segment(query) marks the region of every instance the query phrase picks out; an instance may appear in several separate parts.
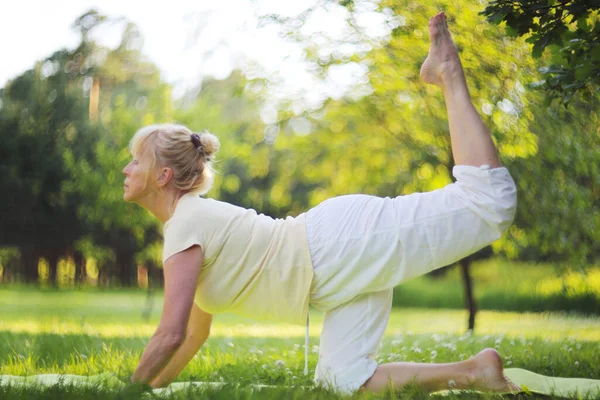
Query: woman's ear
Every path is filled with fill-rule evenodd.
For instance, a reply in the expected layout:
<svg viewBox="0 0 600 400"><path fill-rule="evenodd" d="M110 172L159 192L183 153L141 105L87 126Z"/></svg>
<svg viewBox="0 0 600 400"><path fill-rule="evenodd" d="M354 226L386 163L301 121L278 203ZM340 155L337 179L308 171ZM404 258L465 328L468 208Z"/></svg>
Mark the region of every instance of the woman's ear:
<svg viewBox="0 0 600 400"><path fill-rule="evenodd" d="M159 169L159 174L158 176L157 183L160 188L165 187L171 180L173 176L173 170L170 168L166 167Z"/></svg>

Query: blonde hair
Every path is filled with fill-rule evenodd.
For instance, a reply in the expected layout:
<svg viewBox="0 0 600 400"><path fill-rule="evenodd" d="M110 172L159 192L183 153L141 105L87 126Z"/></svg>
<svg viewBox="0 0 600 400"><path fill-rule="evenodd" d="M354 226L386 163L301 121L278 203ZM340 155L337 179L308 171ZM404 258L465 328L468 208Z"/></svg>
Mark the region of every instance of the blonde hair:
<svg viewBox="0 0 600 400"><path fill-rule="evenodd" d="M147 154L150 159L150 171L157 166L171 168L173 172L173 178L169 184L184 192L196 193L202 195L210 190L214 181L214 170L212 166L214 154L218 152L220 145L218 138L212 134L206 131L202 133L196 134L183 125L171 124L161 124L143 127L135 133L130 143L130 150L134 155L141 154Z"/></svg>

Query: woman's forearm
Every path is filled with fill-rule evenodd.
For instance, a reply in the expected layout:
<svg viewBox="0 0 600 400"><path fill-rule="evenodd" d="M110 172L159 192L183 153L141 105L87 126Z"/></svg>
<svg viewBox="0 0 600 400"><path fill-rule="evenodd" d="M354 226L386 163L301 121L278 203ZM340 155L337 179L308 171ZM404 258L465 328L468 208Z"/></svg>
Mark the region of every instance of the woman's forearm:
<svg viewBox="0 0 600 400"><path fill-rule="evenodd" d="M185 340L173 356L165 367L153 381L151 381L150 385L155 388L168 386L181 372L202 346L205 342L208 336L202 337L187 336Z"/></svg>
<svg viewBox="0 0 600 400"><path fill-rule="evenodd" d="M165 334L157 332L153 335L144 351L137 368L131 378L131 382L143 383L148 384L154 380L165 367L176 353L183 343L182 335L174 334Z"/></svg>

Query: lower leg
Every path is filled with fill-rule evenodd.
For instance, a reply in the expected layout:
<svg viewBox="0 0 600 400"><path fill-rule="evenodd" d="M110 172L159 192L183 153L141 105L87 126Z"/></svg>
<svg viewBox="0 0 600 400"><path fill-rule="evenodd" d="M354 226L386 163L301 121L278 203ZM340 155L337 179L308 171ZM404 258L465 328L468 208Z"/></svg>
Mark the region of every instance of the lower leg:
<svg viewBox="0 0 600 400"><path fill-rule="evenodd" d="M439 86L443 91L447 108L454 161L456 165L465 165L480 166L486 164L493 168L500 166L496 148L489 131L472 103L468 89L466 80L456 46L448 29L445 15L441 13L431 19L429 25L431 44L430 52L421 70L421 77L427 83Z"/></svg>
<svg viewBox="0 0 600 400"><path fill-rule="evenodd" d="M447 105L453 155L456 164L478 166L486 164L493 168L501 166L496 149L490 133L472 103L458 53L447 26L445 14L441 13L430 20L431 47L429 55L422 68L421 75L425 82L437 85L442 89ZM470 389L497 392L519 391L520 389L504 376L501 357L495 349L486 349L467 361L444 364L393 363L379 366L374 374L363 386L364 390L377 391L383 390L390 384L399 387L413 383L431 392L447 389L451 386L457 389Z"/></svg>
<svg viewBox="0 0 600 400"><path fill-rule="evenodd" d="M401 387L409 384L413 384L423 388L428 392L433 392L447 389L453 385L459 389L465 389L469 387L471 370L471 364L467 361L444 364L428 364L403 362L383 364L379 366L374 374L367 382L364 386L366 390L378 392L382 391L391 385L394 387Z"/></svg>
<svg viewBox="0 0 600 400"><path fill-rule="evenodd" d="M415 384L429 392L433 392L451 388L460 389L470 389L488 392L502 392L517 391L521 390L503 375L502 360L495 349L486 349L467 361L446 364L400 363L392 363L380 365L374 374L363 386L364 390L379 392L391 385L395 387L400 387L410 384Z"/></svg>

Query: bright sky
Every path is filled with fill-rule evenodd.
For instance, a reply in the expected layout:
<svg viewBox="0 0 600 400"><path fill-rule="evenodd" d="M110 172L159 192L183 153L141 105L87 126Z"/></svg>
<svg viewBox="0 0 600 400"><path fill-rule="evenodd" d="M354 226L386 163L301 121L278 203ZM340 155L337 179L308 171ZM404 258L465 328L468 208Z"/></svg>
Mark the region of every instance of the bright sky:
<svg viewBox="0 0 600 400"><path fill-rule="evenodd" d="M326 95L338 98L355 82L365 76L365 68L356 64L329 74L326 87L317 88L318 84L302 64L302 49L300 45L284 41L278 35L278 27L273 25L259 28L257 16L274 13L284 16L295 16L314 4L316 0L296 0L292 1L270 0L170 0L166 3L132 0L21 0L1 3L0 8L0 52L2 58L0 65L0 86L33 66L36 61L49 56L62 47L73 49L79 41L78 34L71 29L72 21L92 7L111 18L124 17L136 24L144 37L143 51L161 70L165 79L180 89L197 84L201 76L211 75L217 78L226 78L234 67L245 67L250 60L256 62L269 72L277 72L285 83L287 92L306 97L306 102L317 104ZM345 34L346 9L331 3L327 9L318 11L313 20L302 29L303 33L323 32L331 38ZM363 11L357 20L371 37L382 38L389 34L391 25L402 23L393 21L375 12L373 2L358 0L358 9ZM123 23L111 25L94 35L97 41L109 47L117 46L123 27ZM351 48L328 49L324 46L324 52L340 51L350 53L356 50Z"/></svg>

